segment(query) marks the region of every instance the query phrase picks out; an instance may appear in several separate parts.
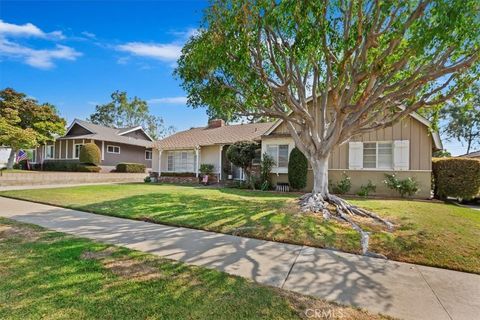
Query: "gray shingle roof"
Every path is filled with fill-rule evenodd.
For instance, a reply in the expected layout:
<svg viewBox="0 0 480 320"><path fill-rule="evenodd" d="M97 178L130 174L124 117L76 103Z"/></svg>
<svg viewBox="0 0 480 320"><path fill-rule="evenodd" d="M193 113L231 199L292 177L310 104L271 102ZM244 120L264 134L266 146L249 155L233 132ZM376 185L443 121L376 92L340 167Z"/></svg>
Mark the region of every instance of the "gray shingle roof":
<svg viewBox="0 0 480 320"><path fill-rule="evenodd" d="M93 133L88 134L73 136L65 136L58 139L90 139L107 141L133 145L146 147L151 148L154 142L140 139L136 139L132 137L119 135L122 133L132 129L133 128L112 128L91 123L83 120L75 119L72 125L76 123Z"/></svg>
<svg viewBox="0 0 480 320"><path fill-rule="evenodd" d="M258 123L231 125L227 125L215 128L201 127L179 132L161 140L156 142L156 147L164 150L173 149L190 149L199 146L203 146L221 144L231 144L240 141L250 141L259 140L264 133L274 124L270 122L268 123Z"/></svg>

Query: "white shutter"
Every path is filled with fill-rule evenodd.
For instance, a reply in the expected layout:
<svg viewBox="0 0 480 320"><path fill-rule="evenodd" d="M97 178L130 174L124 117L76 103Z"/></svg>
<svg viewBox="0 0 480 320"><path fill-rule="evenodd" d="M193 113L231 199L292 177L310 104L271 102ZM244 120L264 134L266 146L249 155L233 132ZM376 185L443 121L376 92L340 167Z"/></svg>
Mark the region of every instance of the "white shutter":
<svg viewBox="0 0 480 320"><path fill-rule="evenodd" d="M409 170L409 141L407 140L396 140L398 141L394 141L394 149L393 151L394 155L393 160L393 164L394 170Z"/></svg>
<svg viewBox="0 0 480 320"><path fill-rule="evenodd" d="M362 169L363 167L363 143L361 142L349 142L349 169Z"/></svg>

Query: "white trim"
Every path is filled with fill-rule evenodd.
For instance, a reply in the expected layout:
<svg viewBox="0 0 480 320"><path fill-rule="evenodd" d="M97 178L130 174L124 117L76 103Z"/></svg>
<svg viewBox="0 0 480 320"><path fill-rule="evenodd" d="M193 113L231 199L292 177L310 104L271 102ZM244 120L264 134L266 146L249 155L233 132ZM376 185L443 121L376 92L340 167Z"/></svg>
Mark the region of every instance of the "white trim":
<svg viewBox="0 0 480 320"><path fill-rule="evenodd" d="M104 142L102 139L101 151L102 153L101 160L104 161L105 157L105 153Z"/></svg>
<svg viewBox="0 0 480 320"><path fill-rule="evenodd" d="M55 158L55 144L51 144L53 145L45 145L45 149L44 160L56 159ZM52 147L53 151L52 153L52 157L47 157L47 148L50 148L48 147Z"/></svg>
<svg viewBox="0 0 480 320"><path fill-rule="evenodd" d="M159 165L158 170L158 175L160 178L162 170L161 165L162 151L164 150L160 149L157 151L159 152L159 156L158 165ZM152 169L153 167L153 162L152 164ZM153 152L153 149L152 150ZM153 158L152 159L153 161Z"/></svg>
<svg viewBox="0 0 480 320"><path fill-rule="evenodd" d="M145 150L145 160L150 161L154 160L153 159L153 150ZM150 158L148 159L146 155L147 155L147 152L150 152Z"/></svg>
<svg viewBox="0 0 480 320"><path fill-rule="evenodd" d="M69 159L68 156L68 148L69 142L68 144L69 140L65 140L66 142L66 148L65 159ZM72 151L72 156L74 155Z"/></svg>
<svg viewBox="0 0 480 320"><path fill-rule="evenodd" d="M62 159L62 140L57 141L59 142L59 159Z"/></svg>
<svg viewBox="0 0 480 320"><path fill-rule="evenodd" d="M131 129L124 132L118 134L118 135L123 136L125 134L139 130L140 130L151 140L149 141L154 141L154 139L152 139L150 135L144 130L142 126L139 126L135 127Z"/></svg>
<svg viewBox="0 0 480 320"><path fill-rule="evenodd" d="M224 145L220 145L219 156L219 176L218 180L220 181L222 177L222 152Z"/></svg>
<svg viewBox="0 0 480 320"><path fill-rule="evenodd" d="M72 151L72 159L79 159L79 155L77 158L75 154L76 152L76 146L79 145L83 146L85 144L81 143L74 143L74 147Z"/></svg>
<svg viewBox="0 0 480 320"><path fill-rule="evenodd" d="M112 145L107 145L107 153L114 154L121 154L121 151L120 146ZM114 152L110 152L109 149L108 151L109 147L112 147L115 151L115 148L118 148L118 152L112 151Z"/></svg>
<svg viewBox="0 0 480 320"><path fill-rule="evenodd" d="M199 154L200 148L199 146L195 148L196 162L196 169L195 171L197 179L199 175L199 164L200 160L199 162L200 155ZM167 168L168 170L168 165Z"/></svg>

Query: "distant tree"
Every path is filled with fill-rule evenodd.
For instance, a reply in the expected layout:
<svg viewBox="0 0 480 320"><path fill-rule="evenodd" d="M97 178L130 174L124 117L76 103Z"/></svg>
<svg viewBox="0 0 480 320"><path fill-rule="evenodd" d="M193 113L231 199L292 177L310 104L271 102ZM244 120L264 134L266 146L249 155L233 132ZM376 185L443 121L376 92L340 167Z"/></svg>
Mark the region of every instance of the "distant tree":
<svg viewBox="0 0 480 320"><path fill-rule="evenodd" d="M150 114L150 110L146 101L135 96L133 99L129 99L126 92L117 91L111 94L112 101L106 104L96 106L96 110L87 120L93 123L110 127L121 128L138 126L142 126L151 137L155 139L161 138L174 132L174 127L165 127L163 118Z"/></svg>
<svg viewBox="0 0 480 320"><path fill-rule="evenodd" d="M63 135L65 131L66 120L58 115L58 112L54 106L48 103L40 104L34 99L29 98L24 94L9 88L0 91L0 145L11 147L11 151L6 168L12 169L16 153L21 149L27 149L53 140L55 135Z"/></svg>
<svg viewBox="0 0 480 320"><path fill-rule="evenodd" d="M252 162L255 157L256 150L260 147L257 143L246 141L237 142L229 146L227 150L227 159L233 164L238 167L242 168L246 177L247 182L254 188L254 182L251 177L251 170Z"/></svg>
<svg viewBox="0 0 480 320"><path fill-rule="evenodd" d="M443 150L440 150L433 152L433 157L440 158L444 158L451 157L451 153L445 149L441 149Z"/></svg>
<svg viewBox="0 0 480 320"><path fill-rule="evenodd" d="M480 83L476 83L466 92L458 97L453 99L445 108L440 111L441 117L446 120L444 129L442 131L445 136L450 140L454 139L458 141L466 144L467 148L466 154L470 153L472 149L480 146Z"/></svg>

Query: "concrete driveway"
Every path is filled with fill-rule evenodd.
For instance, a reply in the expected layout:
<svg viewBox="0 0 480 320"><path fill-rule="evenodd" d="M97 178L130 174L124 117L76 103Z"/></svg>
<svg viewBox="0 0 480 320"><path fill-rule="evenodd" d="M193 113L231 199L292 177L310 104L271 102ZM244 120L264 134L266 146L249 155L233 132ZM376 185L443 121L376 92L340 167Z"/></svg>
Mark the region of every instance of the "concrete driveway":
<svg viewBox="0 0 480 320"><path fill-rule="evenodd" d="M480 312L480 275L459 272L410 264L372 258L310 247L285 244L202 231L105 216L0 197L0 216L23 222L36 224L50 229L150 253L171 259L218 270L251 279L260 283L314 296L343 304L361 307L369 310L404 319L453 319L457 320L478 319Z"/></svg>

